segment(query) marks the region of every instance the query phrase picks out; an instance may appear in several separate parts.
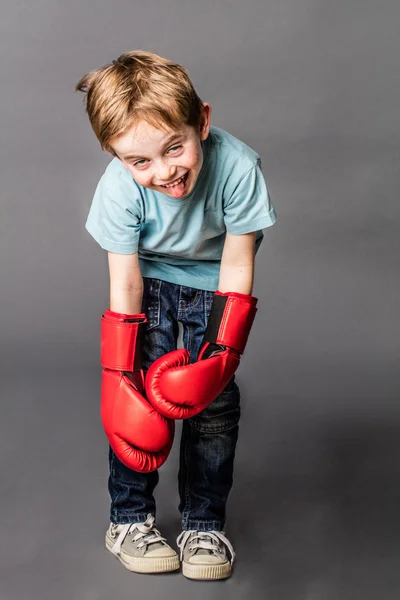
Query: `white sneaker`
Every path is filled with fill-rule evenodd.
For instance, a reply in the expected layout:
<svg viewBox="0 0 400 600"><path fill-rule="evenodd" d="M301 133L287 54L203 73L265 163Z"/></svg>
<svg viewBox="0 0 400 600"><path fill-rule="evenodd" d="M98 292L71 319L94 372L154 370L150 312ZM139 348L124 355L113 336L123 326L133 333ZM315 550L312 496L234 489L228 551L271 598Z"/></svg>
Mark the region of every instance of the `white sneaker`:
<svg viewBox="0 0 400 600"><path fill-rule="evenodd" d="M235 553L231 544L222 531L208 531L188 530L182 532L177 539L177 544L180 549L180 558L182 561L182 571L183 575L190 579L211 580L215 580L228 578L232 572L232 566L235 559Z"/></svg>
<svg viewBox="0 0 400 600"><path fill-rule="evenodd" d="M150 513L144 523L122 524L115 524L111 523L106 533L105 540L106 548L119 559L122 564L129 570L139 573L159 573L173 571L180 568L179 558L176 552L167 543L155 526L155 518Z"/></svg>

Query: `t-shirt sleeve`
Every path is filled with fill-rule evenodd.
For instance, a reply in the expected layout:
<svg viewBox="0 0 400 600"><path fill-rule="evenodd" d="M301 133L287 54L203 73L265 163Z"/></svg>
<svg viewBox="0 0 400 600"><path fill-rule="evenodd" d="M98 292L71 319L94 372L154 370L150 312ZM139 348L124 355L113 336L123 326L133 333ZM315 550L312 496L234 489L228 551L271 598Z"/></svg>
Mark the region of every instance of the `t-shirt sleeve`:
<svg viewBox="0 0 400 600"><path fill-rule="evenodd" d="M234 235L244 234L263 229L272 225L276 222L277 218L261 169L261 164L259 159L246 173L240 180L228 199L224 203L224 219L227 232Z"/></svg>
<svg viewBox="0 0 400 600"><path fill-rule="evenodd" d="M135 198L124 189L117 185L111 189L104 177L98 183L89 212L85 226L87 230L104 250L121 254L132 254L138 251L141 223L139 211L135 203Z"/></svg>

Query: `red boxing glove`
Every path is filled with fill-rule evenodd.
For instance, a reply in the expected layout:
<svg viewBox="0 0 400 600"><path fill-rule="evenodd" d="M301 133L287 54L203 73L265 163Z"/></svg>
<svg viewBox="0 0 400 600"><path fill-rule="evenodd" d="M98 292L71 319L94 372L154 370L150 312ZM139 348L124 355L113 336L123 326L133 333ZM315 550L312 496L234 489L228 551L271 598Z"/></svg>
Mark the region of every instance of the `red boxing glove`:
<svg viewBox="0 0 400 600"><path fill-rule="evenodd" d="M164 463L168 456L172 446L174 435L174 422L160 415L144 396L144 376L142 368L142 343L146 322L146 314L128 315L107 310L102 317L101 326L101 364L104 368L102 372L101 417L105 432L111 446L119 460L132 470L143 472L154 471Z"/></svg>
<svg viewBox="0 0 400 600"><path fill-rule="evenodd" d="M164 416L175 419L184 419L196 415L209 405L224 389L238 368L241 354L243 354L256 312L257 297L239 293L223 293L216 291L214 297L210 315L197 362L189 365L190 355L186 349L179 349L169 353L158 359L152 364L147 372L145 385L147 397L153 406Z"/></svg>

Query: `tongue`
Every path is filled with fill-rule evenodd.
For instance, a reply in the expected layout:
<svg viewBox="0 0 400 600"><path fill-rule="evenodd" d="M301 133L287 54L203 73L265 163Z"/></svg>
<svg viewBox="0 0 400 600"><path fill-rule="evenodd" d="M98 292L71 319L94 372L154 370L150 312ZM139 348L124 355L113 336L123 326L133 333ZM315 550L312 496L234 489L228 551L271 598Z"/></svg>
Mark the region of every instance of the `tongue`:
<svg viewBox="0 0 400 600"><path fill-rule="evenodd" d="M184 181L172 187L168 188L168 192L174 197L177 198L181 196L184 190L185 184L185 182Z"/></svg>
<svg viewBox="0 0 400 600"><path fill-rule="evenodd" d="M168 188L168 193L170 193L173 197L178 198L182 196L185 188L185 186L187 179L187 174L186 174L182 182L175 186Z"/></svg>

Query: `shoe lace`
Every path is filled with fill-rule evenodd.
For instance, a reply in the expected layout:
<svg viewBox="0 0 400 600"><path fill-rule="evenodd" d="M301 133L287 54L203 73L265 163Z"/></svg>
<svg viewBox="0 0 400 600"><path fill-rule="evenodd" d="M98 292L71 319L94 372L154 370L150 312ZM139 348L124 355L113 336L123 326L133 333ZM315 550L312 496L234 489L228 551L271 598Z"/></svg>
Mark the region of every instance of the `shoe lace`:
<svg viewBox="0 0 400 600"><path fill-rule="evenodd" d="M229 552L229 559L232 565L235 559L235 553L231 544L225 535L225 532L215 530L203 532L203 531L188 530L182 532L177 539L177 544L180 550L180 561L183 557L184 548L189 539L189 550L198 550L196 549L208 550L212 552L216 555L222 553L221 543L225 545Z"/></svg>
<svg viewBox="0 0 400 600"><path fill-rule="evenodd" d="M167 539L163 537L155 526L155 519L153 515L149 514L145 522L143 523L137 523L121 525L122 524L112 524L111 529L113 537L116 535L116 540L111 550L113 554L119 554L120 552L121 546L127 535L132 535L134 542L138 542L137 546L140 548L146 545L163 542Z"/></svg>

